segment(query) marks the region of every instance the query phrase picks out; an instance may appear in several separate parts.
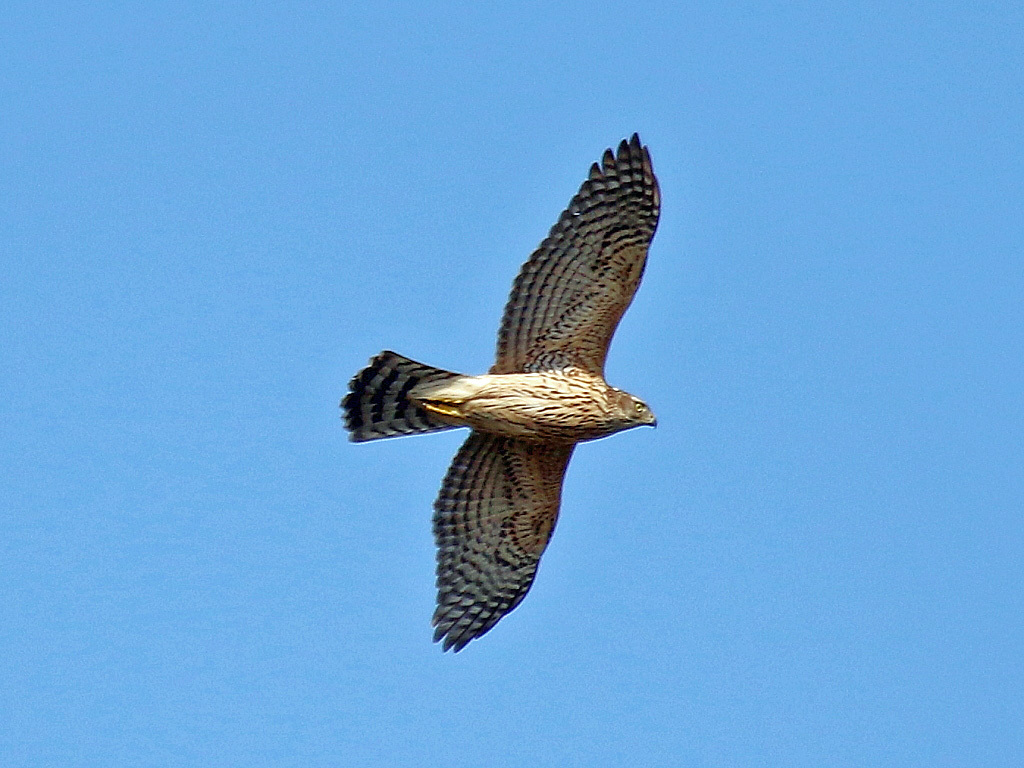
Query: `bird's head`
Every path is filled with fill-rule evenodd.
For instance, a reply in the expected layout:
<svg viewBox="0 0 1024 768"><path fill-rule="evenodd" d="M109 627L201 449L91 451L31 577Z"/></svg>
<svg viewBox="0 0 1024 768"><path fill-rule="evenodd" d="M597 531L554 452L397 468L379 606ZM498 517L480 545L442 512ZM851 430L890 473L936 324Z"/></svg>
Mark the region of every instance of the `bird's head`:
<svg viewBox="0 0 1024 768"><path fill-rule="evenodd" d="M657 420L654 414L647 404L638 398L626 392L617 391L616 404L619 418L623 424L623 430L637 426L657 426Z"/></svg>

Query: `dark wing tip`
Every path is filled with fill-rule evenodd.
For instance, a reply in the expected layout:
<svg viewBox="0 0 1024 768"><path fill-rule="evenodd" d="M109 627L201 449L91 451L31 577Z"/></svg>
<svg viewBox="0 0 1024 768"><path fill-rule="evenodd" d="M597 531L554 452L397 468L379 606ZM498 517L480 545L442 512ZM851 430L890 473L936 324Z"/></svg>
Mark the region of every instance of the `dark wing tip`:
<svg viewBox="0 0 1024 768"><path fill-rule="evenodd" d="M644 175L650 177L653 181L653 168L648 147L643 145L638 133L634 132L629 139L622 139L617 148L617 152L613 153L611 149L606 149L603 157L604 173L619 171L629 168L643 169Z"/></svg>
<svg viewBox="0 0 1024 768"><path fill-rule="evenodd" d="M642 144L638 133L634 132L629 139L623 139L619 144L615 153L611 148L605 149L600 162L596 162L591 165L587 180L592 181L619 174L625 169L637 168L643 171L644 178L656 186L657 182L655 178L648 148Z"/></svg>
<svg viewBox="0 0 1024 768"><path fill-rule="evenodd" d="M434 631L433 641L436 643L441 643L442 652L452 651L453 653L457 653L467 646L469 642L477 636L456 635L451 629L444 629L439 627Z"/></svg>
<svg viewBox="0 0 1024 768"><path fill-rule="evenodd" d="M616 165L616 156L613 154L611 149L606 149L603 154L602 161L603 168L605 173L614 172Z"/></svg>
<svg viewBox="0 0 1024 768"><path fill-rule="evenodd" d="M619 144L617 156L618 162L628 166L630 160L631 150L631 143L624 139Z"/></svg>
<svg viewBox="0 0 1024 768"><path fill-rule="evenodd" d="M488 625L476 626L476 622L468 626L463 624L446 612L442 615L440 609L435 615L433 621L435 628L432 642L441 643L443 653L450 650L455 653L460 651L473 640L482 636L496 623L497 619Z"/></svg>

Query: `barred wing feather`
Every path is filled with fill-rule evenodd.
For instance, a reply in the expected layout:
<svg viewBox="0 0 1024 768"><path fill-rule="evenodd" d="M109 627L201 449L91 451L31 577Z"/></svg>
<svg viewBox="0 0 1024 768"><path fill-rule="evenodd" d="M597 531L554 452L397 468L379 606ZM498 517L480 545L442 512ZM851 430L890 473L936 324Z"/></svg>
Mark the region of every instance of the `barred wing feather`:
<svg viewBox="0 0 1024 768"><path fill-rule="evenodd" d="M600 166L595 162L585 182L543 242L524 265L514 283L499 332L496 360L492 374L556 369L575 365L602 376L609 343L641 280L649 246L658 224L661 196L648 152L635 133L629 141L622 141L616 154L606 149Z"/></svg>
<svg viewBox="0 0 1024 768"><path fill-rule="evenodd" d="M538 443L473 432L454 458L435 505L434 530L438 550L437 561L438 604L434 617L435 641L443 641L443 649L461 650L469 641L484 634L522 601L532 584L540 557L550 539L558 514L563 476L574 446L567 444Z"/></svg>

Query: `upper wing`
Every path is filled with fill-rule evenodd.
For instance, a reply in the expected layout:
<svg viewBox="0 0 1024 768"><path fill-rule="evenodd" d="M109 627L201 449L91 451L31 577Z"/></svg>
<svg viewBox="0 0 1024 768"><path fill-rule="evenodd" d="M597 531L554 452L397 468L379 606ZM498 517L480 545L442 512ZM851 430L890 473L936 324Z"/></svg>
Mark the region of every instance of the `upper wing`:
<svg viewBox="0 0 1024 768"><path fill-rule="evenodd" d="M602 167L594 163L585 182L543 242L524 265L514 283L499 333L494 373L533 371L577 365L601 376L610 341L620 319L628 307L639 284L659 216L660 194L648 151L635 133L629 142L621 141L617 155L606 149Z"/></svg>
<svg viewBox="0 0 1024 768"><path fill-rule="evenodd" d="M438 548L437 569L438 604L433 619L435 641L443 640L444 649L461 650L469 641L484 634L523 600L533 581L539 560L557 520L563 475L574 446L527 442L473 431L455 456L435 503L434 532Z"/></svg>

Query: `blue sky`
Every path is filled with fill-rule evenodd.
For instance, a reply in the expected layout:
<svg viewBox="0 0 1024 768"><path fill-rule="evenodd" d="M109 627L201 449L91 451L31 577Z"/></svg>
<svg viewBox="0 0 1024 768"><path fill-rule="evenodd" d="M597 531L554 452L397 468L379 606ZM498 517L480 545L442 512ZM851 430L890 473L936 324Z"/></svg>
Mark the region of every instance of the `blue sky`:
<svg viewBox="0 0 1024 768"><path fill-rule="evenodd" d="M1022 450L1024 371L1024 13L1016 3L507 3L57 3L13 3L5 10L0 42L0 492L0 761L6 766L1016 766L1024 753ZM665 202L644 283L611 348L608 379L651 403L660 424L580 447L569 467L560 521L529 598L486 637L453 656L429 642L434 590L430 506L461 434L348 444L336 406L351 375L382 347L453 370L485 371L510 282L604 149L636 130L651 149Z"/></svg>

